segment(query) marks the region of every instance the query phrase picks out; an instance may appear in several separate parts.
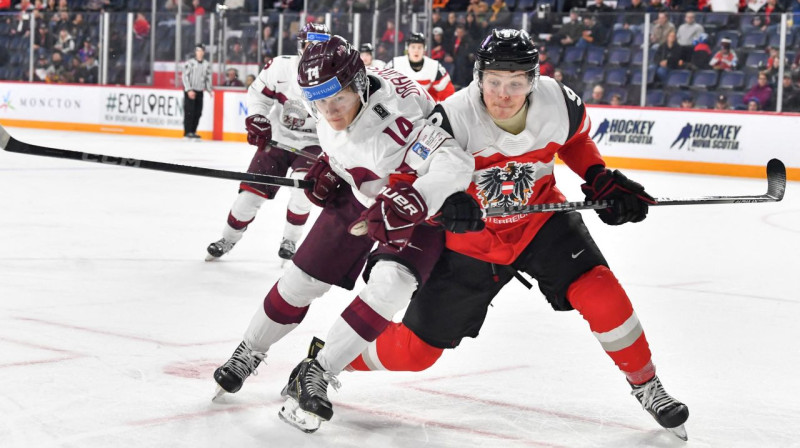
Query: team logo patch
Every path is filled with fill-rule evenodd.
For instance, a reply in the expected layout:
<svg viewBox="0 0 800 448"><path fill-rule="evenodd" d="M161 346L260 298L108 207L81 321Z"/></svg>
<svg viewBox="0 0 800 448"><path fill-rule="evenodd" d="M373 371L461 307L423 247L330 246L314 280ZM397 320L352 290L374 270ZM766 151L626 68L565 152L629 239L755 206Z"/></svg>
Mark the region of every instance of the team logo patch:
<svg viewBox="0 0 800 448"><path fill-rule="evenodd" d="M428 157L430 153L430 149L421 143L417 142L411 148L413 152L417 154L424 160Z"/></svg>
<svg viewBox="0 0 800 448"><path fill-rule="evenodd" d="M535 173L536 169L532 163L520 163L511 161L504 166L495 166L478 173L477 188L477 195L483 207L500 207L524 205L532 194L535 181Z"/></svg>
<svg viewBox="0 0 800 448"><path fill-rule="evenodd" d="M382 120L388 117L389 115L388 111L380 104L376 104L372 109Z"/></svg>

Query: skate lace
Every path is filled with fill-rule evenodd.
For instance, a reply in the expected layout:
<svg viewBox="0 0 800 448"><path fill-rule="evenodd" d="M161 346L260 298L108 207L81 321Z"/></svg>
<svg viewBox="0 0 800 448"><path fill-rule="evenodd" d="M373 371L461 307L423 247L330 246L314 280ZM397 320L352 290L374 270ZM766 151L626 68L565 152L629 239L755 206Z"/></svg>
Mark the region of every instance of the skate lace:
<svg viewBox="0 0 800 448"><path fill-rule="evenodd" d="M229 241L224 238L223 238L218 241L214 244L223 252L226 253L230 251L234 245L235 243Z"/></svg>
<svg viewBox="0 0 800 448"><path fill-rule="evenodd" d="M255 376L258 376L257 367L261 361L262 362L266 356L265 353L253 351L245 347L240 347L228 361L225 365L226 368L241 378L245 378L251 374Z"/></svg>
<svg viewBox="0 0 800 448"><path fill-rule="evenodd" d="M312 362L308 370L309 375L308 375L306 383L308 393L314 396L316 396L326 401L329 401L327 394L327 386L330 384L337 392L341 386L341 384L337 377L331 373L323 370L319 364L315 362Z"/></svg>
<svg viewBox="0 0 800 448"><path fill-rule="evenodd" d="M659 379L657 377L647 383L633 390L632 393L641 403L645 410L652 409L654 412L659 413L664 409L677 403L677 401L666 392L661 384Z"/></svg>

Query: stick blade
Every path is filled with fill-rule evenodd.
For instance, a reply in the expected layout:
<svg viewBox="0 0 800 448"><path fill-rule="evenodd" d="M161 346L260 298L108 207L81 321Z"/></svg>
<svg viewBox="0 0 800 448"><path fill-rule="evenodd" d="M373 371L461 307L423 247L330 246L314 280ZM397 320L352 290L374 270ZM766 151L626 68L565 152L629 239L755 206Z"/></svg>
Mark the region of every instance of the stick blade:
<svg viewBox="0 0 800 448"><path fill-rule="evenodd" d="M6 150L9 142L11 140L11 136L10 135L1 124L0 126L0 147L4 150Z"/></svg>
<svg viewBox="0 0 800 448"><path fill-rule="evenodd" d="M771 159L767 165L767 172L768 188L767 195L774 198L777 201L781 201L784 197L786 186L786 172L784 163L778 159Z"/></svg>

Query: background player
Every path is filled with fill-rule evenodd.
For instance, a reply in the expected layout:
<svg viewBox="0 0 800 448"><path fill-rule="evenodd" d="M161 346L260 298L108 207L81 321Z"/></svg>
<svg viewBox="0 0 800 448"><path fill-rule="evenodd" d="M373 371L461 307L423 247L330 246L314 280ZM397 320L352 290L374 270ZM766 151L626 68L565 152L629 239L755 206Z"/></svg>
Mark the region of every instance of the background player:
<svg viewBox="0 0 800 448"><path fill-rule="evenodd" d="M550 305L558 311L578 310L608 355L624 373L636 397L657 422L685 440L684 422L688 419L688 407L666 393L656 373L645 334L629 300L577 212L520 215L487 219L484 231L459 234L447 233L447 245L428 282L420 289L406 311L402 324L392 324L350 367L359 370L423 370L435 363L445 348L455 348L464 337L477 337L492 299L519 270L533 276ZM452 135L475 158L476 170L468 191L476 200L462 205L457 220L446 223L447 229L478 230L481 226L479 207L565 202L565 198L556 187L553 169L556 155L587 182L581 186L588 200L614 199L615 207L597 211L604 223L615 225L643 220L653 199L637 184L617 171L608 170L589 134L590 122L581 99L569 88L548 77L539 78L538 52L525 31L495 29L478 50L473 83L436 107L431 118Z"/></svg>
<svg viewBox="0 0 800 448"><path fill-rule="evenodd" d="M426 88L436 102L441 101L453 94L455 90L447 70L437 61L424 55L425 51L425 36L421 33L412 33L406 41L407 55L395 57L386 64L386 68L392 68L416 81Z"/></svg>
<svg viewBox="0 0 800 448"><path fill-rule="evenodd" d="M293 148L300 148L309 155L317 156L320 151L316 130L316 120L305 109L297 79L297 69L300 55L309 43L328 40L331 34L325 24L307 23L298 34L298 56L279 56L265 66L249 89L247 99L249 116L245 119L248 143L258 147L247 171L251 173L285 176L288 170L292 169L291 177L302 178L315 160L274 147L269 142L273 140ZM265 200L274 198L280 187L242 182L239 193L231 208L220 240L208 245L206 261L214 260L229 252L242 237L248 225L254 220L259 209ZM279 258L292 259L312 205L301 189L291 189L286 215L286 222L279 250Z"/></svg>
<svg viewBox="0 0 800 448"><path fill-rule="evenodd" d="M366 70L357 50L338 35L328 41L311 45L302 55L297 75L304 94L319 119L317 129L324 152L305 178L317 181L308 198L324 208L283 276L270 290L253 317L242 341L230 359L213 374L221 391L236 392L263 359L269 347L300 324L312 301L336 285L351 289L368 256L365 286L337 319L327 335L327 345L314 357L307 358L295 368L283 393L288 399L280 414L288 423L308 432L318 429L321 420L329 420L334 412L326 394L328 383L338 384L335 376L351 361L388 325L393 315L407 304L418 285L424 282L440 254L444 244L444 234L435 226L417 226L436 213L450 195L467 188L474 168L473 160L443 131L426 120L435 103L417 83L393 70ZM363 230L370 238L352 235L350 228ZM374 240L381 243L370 255Z"/></svg>
<svg viewBox="0 0 800 448"><path fill-rule="evenodd" d="M360 56L366 68L367 67L384 68L386 64L384 61L374 58L374 46L370 43L365 43L360 46Z"/></svg>

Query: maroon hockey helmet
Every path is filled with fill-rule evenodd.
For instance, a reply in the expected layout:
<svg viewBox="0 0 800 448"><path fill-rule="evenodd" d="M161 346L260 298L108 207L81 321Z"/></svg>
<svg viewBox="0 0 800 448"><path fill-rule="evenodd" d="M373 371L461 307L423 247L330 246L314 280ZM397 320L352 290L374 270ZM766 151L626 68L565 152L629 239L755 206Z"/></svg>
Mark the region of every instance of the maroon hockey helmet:
<svg viewBox="0 0 800 448"><path fill-rule="evenodd" d="M298 55L302 55L303 50L306 44L310 42L323 42L329 40L331 36L330 30L326 24L308 22L300 29L297 35Z"/></svg>
<svg viewBox="0 0 800 448"><path fill-rule="evenodd" d="M334 35L328 41L312 43L301 56L298 68L298 82L303 92L304 97L309 103L333 96L350 85L365 100L368 83L365 66L360 57L360 52L341 36Z"/></svg>

